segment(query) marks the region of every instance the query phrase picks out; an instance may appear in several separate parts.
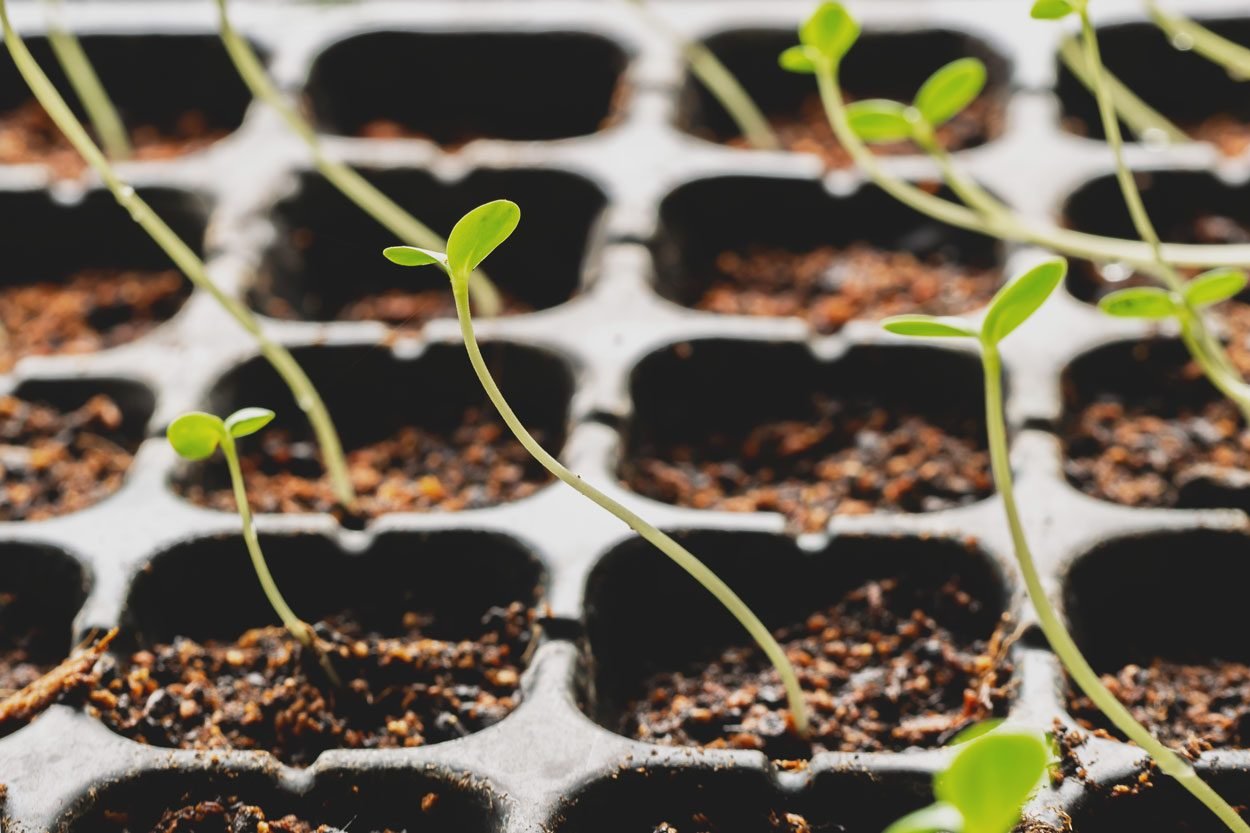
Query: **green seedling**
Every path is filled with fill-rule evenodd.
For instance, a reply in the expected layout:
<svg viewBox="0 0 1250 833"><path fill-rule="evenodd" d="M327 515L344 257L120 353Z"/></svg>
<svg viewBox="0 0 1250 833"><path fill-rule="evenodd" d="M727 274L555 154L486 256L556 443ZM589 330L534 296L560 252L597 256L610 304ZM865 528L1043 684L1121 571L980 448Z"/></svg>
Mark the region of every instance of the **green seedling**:
<svg viewBox="0 0 1250 833"><path fill-rule="evenodd" d="M1179 49L1189 49L1227 70L1230 76L1240 81L1250 81L1250 48L1221 36L1202 25L1186 17L1164 10L1157 0L1143 0L1152 21L1167 35L1174 46Z"/></svg>
<svg viewBox="0 0 1250 833"><path fill-rule="evenodd" d="M1000 343L1033 315L1060 284L1066 272L1066 262L1060 258L1041 263L1004 287L991 301L979 329L959 319L914 315L893 317L882 322L885 329L898 335L928 338L967 338L979 344L984 372L986 426L993 478L1006 515L1016 560L1043 633L1072 679L1117 729L1149 754L1164 773L1174 778L1222 820L1232 831L1250 833L1250 826L1240 819L1235 810L1197 775L1190 763L1159 741L1139 723L1101 681L1076 644L1043 587L1027 538L1014 490L1004 411Z"/></svg>
<svg viewBox="0 0 1250 833"><path fill-rule="evenodd" d="M948 765L935 776L933 786L935 802L898 820L885 829L885 833L1010 833L1020 821L1023 805L1043 782L1051 757L1046 737L1038 732L1002 725L1001 721L989 721L966 730L952 744L957 750Z"/></svg>
<svg viewBox="0 0 1250 833"><path fill-rule="evenodd" d="M316 388L288 350L265 333L259 321L246 305L220 288L210 277L203 261L126 181L120 177L35 59L9 19L7 0L0 0L0 18L5 44L19 72L51 119L101 179L117 201L196 287L209 295L253 338L262 354L289 388L299 408L307 415L319 444L336 498L346 507L352 507L356 498L338 433Z"/></svg>
<svg viewBox="0 0 1250 833"><path fill-rule="evenodd" d="M189 412L174 419L167 428L167 438L174 450L182 457L190 461L200 461L209 458L220 448L227 463L246 546L264 594L288 632L309 650L314 652L330 680L338 686L339 680L327 655L319 649L313 627L298 617L285 600L267 564L253 520L237 453L236 440L258 432L274 419L274 411L262 408L251 407L238 410L223 420L215 415L202 412Z"/></svg>
<svg viewBox="0 0 1250 833"><path fill-rule="evenodd" d="M703 586L740 622L775 667L784 686L795 727L800 734L807 734L808 725L807 710L796 672L779 644L760 620L731 588L696 557L672 538L568 469L536 441L516 415L501 392L487 366L476 339L468 298L468 275L493 251L511 235L519 223L520 210L514 202L499 199L472 210L457 223L449 235L446 252L397 245L386 249L383 254L394 263L404 266L436 266L449 277L463 339L472 368L488 397L508 427L527 452L551 474L622 521L669 557Z"/></svg>
<svg viewBox="0 0 1250 833"><path fill-rule="evenodd" d="M48 32L48 39L56 59L75 93L109 156L116 160L124 160L133 155L128 133L117 110L77 38L60 20L61 0L47 0L50 21Z"/></svg>

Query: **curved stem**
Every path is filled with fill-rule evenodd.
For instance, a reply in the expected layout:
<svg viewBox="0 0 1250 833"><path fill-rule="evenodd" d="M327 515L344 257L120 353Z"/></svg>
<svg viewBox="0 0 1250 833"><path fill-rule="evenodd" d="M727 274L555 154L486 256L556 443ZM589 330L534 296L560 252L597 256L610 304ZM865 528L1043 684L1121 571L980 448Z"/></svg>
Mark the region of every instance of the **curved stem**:
<svg viewBox="0 0 1250 833"><path fill-rule="evenodd" d="M212 281L202 260L115 171L33 57L9 20L6 0L0 0L0 23L4 30L4 40L18 70L45 111L79 153L96 172L118 202L196 287L210 295L256 342L261 352L290 389L298 406L308 417L321 449L336 497L346 507L355 503L355 494L337 432L318 392L286 348L271 340L246 305L224 292Z"/></svg>
<svg viewBox="0 0 1250 833"><path fill-rule="evenodd" d="M1145 0L1147 11L1157 26L1175 43L1182 41L1192 44L1192 49L1206 59L1223 67L1238 81L1250 81L1250 49L1215 33L1206 27L1182 16L1165 12L1156 0Z"/></svg>
<svg viewBox="0 0 1250 833"><path fill-rule="evenodd" d="M476 340L464 282L453 278L452 282L460 328L471 365L487 395L508 427L527 452L555 477L619 519L674 561L713 595L743 626L760 647L777 671L785 689L796 730L804 736L808 730L807 710L797 675L782 648L766 627L736 593L709 568L683 546L630 510L586 482L563 465L536 441L512 410L489 371Z"/></svg>
<svg viewBox="0 0 1250 833"><path fill-rule="evenodd" d="M217 0L220 36L236 69L253 96L276 111L292 132L302 139L310 152L316 169L346 197L391 233L408 244L429 249L444 250L446 240L418 220L353 169L327 156L314 128L285 99L275 86L252 47L234 28L228 16L227 0ZM485 317L496 317L501 313L503 304L498 289L483 271L476 269L470 279L470 288L477 311Z"/></svg>
<svg viewBox="0 0 1250 833"><path fill-rule="evenodd" d="M1154 737L1105 686L1083 655L1051 603L1043 585L1025 535L1014 493L1002 398L1001 359L996 346L982 343L982 352L985 380L987 431L993 477L1004 508L1016 557L1032 604L1038 616L1039 624L1050 645L1075 683L1117 729L1153 758L1164 773L1175 779L1236 833L1250 833L1250 827L1225 800L1200 778L1188 762Z"/></svg>
<svg viewBox="0 0 1250 833"><path fill-rule="evenodd" d="M1121 118L1139 139L1148 141L1155 136L1163 138L1167 143L1176 144L1188 142L1191 138L1184 131L1144 101L1122 82L1103 68L1103 81L1114 103L1115 108ZM1060 56L1064 63L1077 79L1090 91L1094 91L1095 79L1084 56L1080 42L1075 37L1065 36L1060 43Z"/></svg>
<svg viewBox="0 0 1250 833"><path fill-rule="evenodd" d="M87 114L108 155L114 159L128 159L133 152L128 133L115 107L76 36L61 24L59 18L60 0L48 0L51 19L48 31L48 39L53 52L67 79Z"/></svg>

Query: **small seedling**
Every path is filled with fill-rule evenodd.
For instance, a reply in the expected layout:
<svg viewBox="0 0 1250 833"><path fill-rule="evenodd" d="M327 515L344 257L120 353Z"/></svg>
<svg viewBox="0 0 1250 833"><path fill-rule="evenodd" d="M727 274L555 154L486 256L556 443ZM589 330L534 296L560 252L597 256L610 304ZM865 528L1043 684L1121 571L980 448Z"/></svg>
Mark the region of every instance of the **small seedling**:
<svg viewBox="0 0 1250 833"><path fill-rule="evenodd" d="M237 453L236 440L253 434L265 427L276 416L272 410L250 407L236 411L224 420L212 414L201 412L189 412L174 419L167 428L167 437L171 445L180 456L190 461L199 461L211 457L219 447L226 459L238 510L242 522L244 539L254 568L265 596L290 634L308 649L314 652L330 680L337 686L339 681L327 655L320 649L312 626L298 617L287 603L271 573L264 555L253 520Z"/></svg>
<svg viewBox="0 0 1250 833"><path fill-rule="evenodd" d="M935 803L905 816L889 826L884 833L1010 833L1019 822L1023 805L1042 783L1050 761L1050 749L1044 735L1034 731L1002 725L1000 721L991 721L967 729L951 743L957 751L947 766L935 776L933 786Z"/></svg>
<svg viewBox="0 0 1250 833"><path fill-rule="evenodd" d="M48 39L56 59L89 118L108 155L115 160L125 160L133 154L128 133L116 108L100 80L76 35L60 23L61 0L45 0L49 15Z"/></svg>
<svg viewBox="0 0 1250 833"><path fill-rule="evenodd" d="M796 731L805 735L808 728L806 707L796 672L779 644L760 620L731 588L695 556L669 536L568 469L536 441L516 415L501 392L487 366L476 339L468 299L468 277L475 268L513 233L520 220L520 209L515 203L499 199L472 210L457 223L449 235L446 253L408 246L396 246L385 249L384 255L394 263L404 266L436 266L449 276L464 343L473 369L487 395L510 430L530 455L554 476L625 523L684 569L717 599L743 626L760 647L777 671L785 689Z"/></svg>

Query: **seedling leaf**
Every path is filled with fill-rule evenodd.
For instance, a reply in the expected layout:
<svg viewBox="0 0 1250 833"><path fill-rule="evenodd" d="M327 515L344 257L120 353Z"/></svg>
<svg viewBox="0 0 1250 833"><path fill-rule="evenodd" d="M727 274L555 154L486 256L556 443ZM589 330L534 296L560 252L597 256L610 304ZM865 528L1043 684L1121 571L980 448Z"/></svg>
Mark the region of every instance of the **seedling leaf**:
<svg viewBox="0 0 1250 833"><path fill-rule="evenodd" d="M256 407L249 407L238 410L225 419L224 426L233 438L240 438L257 432L274 419L275 414L272 410Z"/></svg>
<svg viewBox="0 0 1250 833"><path fill-rule="evenodd" d="M959 319L937 317L922 315L901 315L885 319L882 323L883 328L892 333L905 336L918 337L967 337L976 338L978 334Z"/></svg>
<svg viewBox="0 0 1250 833"><path fill-rule="evenodd" d="M812 49L821 57L831 63L837 63L849 50L859 36L860 26L841 3L825 2L800 26L799 33L800 43Z"/></svg>
<svg viewBox="0 0 1250 833"><path fill-rule="evenodd" d="M399 265L405 266L445 265L448 259L445 254L413 246L392 246L384 249L383 253L386 258Z"/></svg>
<svg viewBox="0 0 1250 833"><path fill-rule="evenodd" d="M943 802L939 802L909 814L891 824L883 833L961 833L964 829L963 817L954 806Z"/></svg>
<svg viewBox="0 0 1250 833"><path fill-rule="evenodd" d="M1105 313L1113 316L1127 318L1163 319L1175 316L1178 311L1177 305L1168 291L1156 287L1134 287L1112 292L1099 301L1099 308Z"/></svg>
<svg viewBox="0 0 1250 833"><path fill-rule="evenodd" d="M189 412L174 419L167 428L167 437L174 450L185 459L194 461L205 459L214 453L226 429L220 418L211 414L200 412Z"/></svg>
<svg viewBox="0 0 1250 833"><path fill-rule="evenodd" d="M1001 718L994 718L970 725L959 732L948 742L948 746L958 746L972 741L998 729L1005 721Z"/></svg>
<svg viewBox="0 0 1250 833"><path fill-rule="evenodd" d="M1247 287L1247 276L1243 271L1232 268L1222 268L1208 271L1198 275L1187 283L1184 289L1185 299L1194 307L1204 307L1230 299L1242 292Z"/></svg>
<svg viewBox="0 0 1250 833"><path fill-rule="evenodd" d="M847 117L851 127L860 138L867 142L895 142L911 138L913 131L913 123L908 117L908 107L898 102L882 99L872 99L852 103L846 107Z"/></svg>
<svg viewBox="0 0 1250 833"><path fill-rule="evenodd" d="M1036 0L1031 10L1031 17L1044 20L1056 20L1061 19L1076 11L1070 0Z"/></svg>
<svg viewBox="0 0 1250 833"><path fill-rule="evenodd" d="M453 277L465 279L483 260L511 235L519 223L521 209L514 203L507 200L496 200L477 207L462 217L451 231L447 245L447 264Z"/></svg>
<svg viewBox="0 0 1250 833"><path fill-rule="evenodd" d="M1062 257L1041 262L999 291L992 300L982 325L981 337L987 344L996 345L1023 323L1045 302L1066 274L1067 262Z"/></svg>
<svg viewBox="0 0 1250 833"><path fill-rule="evenodd" d="M952 62L939 69L926 80L916 95L914 106L931 125L938 126L951 119L969 105L981 92L985 86L987 74L985 65L977 58L963 58Z"/></svg>
<svg viewBox="0 0 1250 833"><path fill-rule="evenodd" d="M1032 732L1000 730L963 745L949 767L935 778L934 792L939 801L952 805L963 818L962 833L1009 833L1019 821L1021 807L1040 782L1049 762L1049 751L1043 736Z"/></svg>
<svg viewBox="0 0 1250 833"><path fill-rule="evenodd" d="M792 72L802 74L814 74L816 70L816 64L813 60L809 47L802 45L795 45L786 49L779 55L778 62L782 69Z"/></svg>

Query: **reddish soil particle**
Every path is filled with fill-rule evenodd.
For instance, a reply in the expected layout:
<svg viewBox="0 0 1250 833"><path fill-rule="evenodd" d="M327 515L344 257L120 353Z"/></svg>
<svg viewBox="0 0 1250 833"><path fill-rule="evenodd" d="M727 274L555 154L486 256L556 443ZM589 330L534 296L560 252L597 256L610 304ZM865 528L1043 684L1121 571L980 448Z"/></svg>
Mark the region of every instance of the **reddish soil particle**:
<svg viewBox="0 0 1250 833"><path fill-rule="evenodd" d="M291 814L271 819L261 807L244 802L235 797L227 797L217 800L204 801L176 809L166 810L149 833L330 833L347 829L350 819L345 820L345 828L322 825L314 825ZM108 821L127 833L141 833L131 829L128 812L108 812ZM400 833L392 830L365 830L352 826L353 833Z"/></svg>
<svg viewBox="0 0 1250 833"><path fill-rule="evenodd" d="M21 164L38 163L48 165L59 178L79 177L87 168L86 163L64 137L39 104L32 99L14 109L0 115L0 164ZM141 161L165 160L188 154L205 148L227 135L227 131L211 128L200 111L188 111L177 120L172 131L166 131L151 125L142 125L132 129L130 135L134 159Z"/></svg>
<svg viewBox="0 0 1250 833"><path fill-rule="evenodd" d="M694 303L695 308L725 314L803 318L817 333L835 333L853 319L879 319L890 315L910 313L953 315L968 312L985 304L997 288L1000 276L993 270L969 268L949 263L936 256L922 260L910 253L883 251L863 243L854 243L842 249L826 246L808 252L793 252L772 248L755 248L744 251L726 251L716 258L708 288Z"/></svg>
<svg viewBox="0 0 1250 833"><path fill-rule="evenodd" d="M711 820L707 814L700 812L691 813L688 822L676 825L666 821L654 826L652 833L718 833L722 828ZM771 811L767 821L767 833L812 833L812 827L804 816L794 813Z"/></svg>
<svg viewBox="0 0 1250 833"><path fill-rule="evenodd" d="M234 642L178 640L140 651L121 663L110 657L101 662L101 688L90 696L89 710L117 732L141 742L159 746L199 750L266 749L288 765L307 766L324 750L337 748L370 749L414 747L464 736L500 721L517 705L525 652L533 636L532 613L519 601L506 608L493 608L484 613L480 635L454 642L427 637L433 619L414 613L405 614L402 633L392 637L365 630L349 613L331 618L320 626L323 646L343 684L337 688L326 682L317 662L281 627L251 629Z"/></svg>
<svg viewBox="0 0 1250 833"><path fill-rule="evenodd" d="M47 282L15 284L0 288L0 321L4 335L0 339L0 371L10 370L19 358L29 355L79 354L92 352L134 340L174 314L188 295L188 287L175 270L150 271L92 269L76 273L63 282Z"/></svg>
<svg viewBox="0 0 1250 833"><path fill-rule="evenodd" d="M814 94L803 101L797 113L770 116L769 120L782 146L791 151L812 153L822 158L830 169L852 167L853 160L837 140L830 127L819 96ZM1001 134L1005 124L1005 108L1002 102L992 97L982 96L957 116L937 130L938 141L946 150L956 151L982 144ZM909 141L873 145L873 151L880 155L909 155L923 153L914 143ZM728 140L729 145L737 147L751 147L745 137L737 136Z"/></svg>
<svg viewBox="0 0 1250 833"><path fill-rule="evenodd" d="M348 465L359 498L357 510L364 517L404 511L455 511L485 507L529 497L551 479L509 434L503 424L481 407L467 408L460 424L448 433L407 426L386 439L349 452ZM241 464L253 511L269 513L334 512L339 508L320 461L319 451L311 441L296 441L283 431L271 431L259 437L259 451L245 451ZM193 482L189 477L179 484L182 493L192 501L226 511L235 511L235 503L223 466L217 465L207 478L197 475ZM541 443L543 432L533 432Z"/></svg>
<svg viewBox="0 0 1250 833"><path fill-rule="evenodd" d="M898 750L916 746L939 746L965 726L1005 712L1012 669L1006 661L1002 626L986 639L958 637L950 628L964 624L980 604L951 580L937 594L899 579L866 583L833 606L775 633L799 675L810 711L811 737L803 740L794 733L780 680L753 645L728 648L716 661L681 672L659 674L645 683L643 696L628 707L621 723L625 735L661 744L762 750L772 758L795 758L826 750L854 752Z"/></svg>
<svg viewBox="0 0 1250 833"><path fill-rule="evenodd" d="M653 499L693 508L729 511L773 511L785 515L793 532L822 530L834 514L864 514L874 511L923 512L967 504L986 497L993 491L982 431L975 418L937 415L932 421L900 407L882 408L863 401L835 402L818 398L813 419L767 422L742 435L714 433L699 445L646 443L622 468L623 482L630 488Z"/></svg>
<svg viewBox="0 0 1250 833"><path fill-rule="evenodd" d="M0 521L40 520L85 508L110 495L121 486L137 443L121 432L123 413L111 399L100 394L76 410L64 414L48 406L27 402L11 396L0 397L0 472L3 476L3 491L0 495Z"/></svg>

